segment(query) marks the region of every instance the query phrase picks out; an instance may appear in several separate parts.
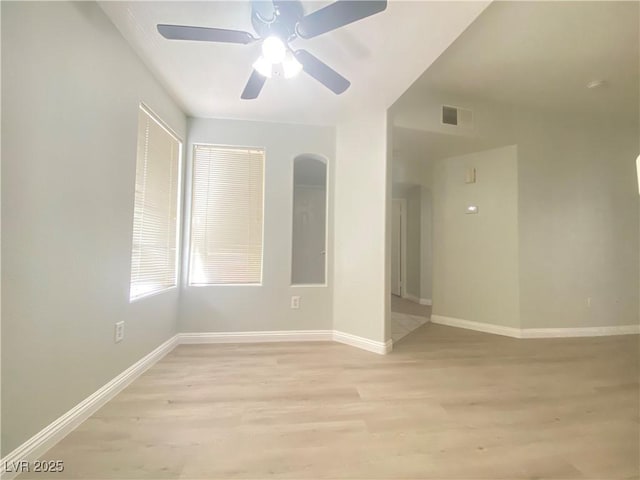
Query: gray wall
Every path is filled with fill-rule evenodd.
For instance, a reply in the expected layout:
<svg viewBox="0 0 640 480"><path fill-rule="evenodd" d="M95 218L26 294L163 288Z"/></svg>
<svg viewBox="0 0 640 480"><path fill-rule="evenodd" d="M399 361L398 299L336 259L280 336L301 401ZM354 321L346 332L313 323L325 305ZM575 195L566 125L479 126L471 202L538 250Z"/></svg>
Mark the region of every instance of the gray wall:
<svg viewBox="0 0 640 480"><path fill-rule="evenodd" d="M129 288L138 105L142 100L182 136L186 132L185 117L143 65L95 3L60 3L2 2L2 388L2 456L8 453L176 333L177 289L129 304ZM126 321L126 337L119 345L113 342L114 322Z"/></svg>
<svg viewBox="0 0 640 480"><path fill-rule="evenodd" d="M388 184L387 117L385 111L367 112L338 125L336 133L336 167L334 171L336 205L333 236L335 244L339 246L335 253L335 282L333 308L334 329L383 343L391 334L387 324L390 291L390 232L387 228L390 218L391 191Z"/></svg>
<svg viewBox="0 0 640 480"><path fill-rule="evenodd" d="M190 161L194 143L204 143L264 147L266 151L263 247L263 285L239 285L184 287L180 300L180 332L219 332L332 329L331 309L332 295L331 268L333 252L332 243L327 248L329 269L327 286L291 287L293 175L293 161L296 156L306 153L319 155L328 159L329 178L334 167L335 149L335 128L233 120L190 119L187 157ZM329 232L332 224L332 185L329 179ZM290 309L291 295L301 296L299 310ZM189 221L185 225L185 247L189 244ZM186 186L186 198L190 199L190 185ZM190 165L187 164L186 178L190 179ZM185 218L190 217L188 203Z"/></svg>
<svg viewBox="0 0 640 480"><path fill-rule="evenodd" d="M635 159L640 151L639 118L629 119L601 114L587 116L561 112L546 112L434 92L432 96L419 108L397 114L399 124L436 132L444 130L438 122L436 107L445 103L473 109L477 120L476 130L467 133L468 138L478 138L486 144L518 145L518 222L520 305L521 328L562 328L630 325L639 323L639 203ZM420 157L416 151L411 162L406 159L400 171L428 172L433 159ZM436 188L436 181L426 174L427 183ZM441 235L434 224L434 241Z"/></svg>
<svg viewBox="0 0 640 480"><path fill-rule="evenodd" d="M640 151L637 123L616 123L612 118L600 117L585 118L568 116L550 121L548 114L521 115L517 125L519 160L519 211L521 318L524 327L582 327L637 324L639 304L638 191L634 160Z"/></svg>
<svg viewBox="0 0 640 480"><path fill-rule="evenodd" d="M433 170L433 227L434 233L433 256L433 314L442 316L510 327L520 327L519 317L518 226L518 168L517 147L511 146L436 161ZM477 183L465 184L465 172L466 168L477 168ZM479 213L471 215L465 213L468 205L479 206Z"/></svg>

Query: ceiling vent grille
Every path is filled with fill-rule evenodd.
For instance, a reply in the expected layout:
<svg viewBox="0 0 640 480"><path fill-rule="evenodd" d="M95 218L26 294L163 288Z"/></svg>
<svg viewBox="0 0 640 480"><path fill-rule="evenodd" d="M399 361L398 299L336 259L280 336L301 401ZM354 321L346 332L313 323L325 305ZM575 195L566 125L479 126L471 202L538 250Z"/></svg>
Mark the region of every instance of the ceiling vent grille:
<svg viewBox="0 0 640 480"><path fill-rule="evenodd" d="M472 110L462 108L454 106L444 105L443 104L441 112L441 122L443 125L447 125L464 128L472 128L474 122Z"/></svg>

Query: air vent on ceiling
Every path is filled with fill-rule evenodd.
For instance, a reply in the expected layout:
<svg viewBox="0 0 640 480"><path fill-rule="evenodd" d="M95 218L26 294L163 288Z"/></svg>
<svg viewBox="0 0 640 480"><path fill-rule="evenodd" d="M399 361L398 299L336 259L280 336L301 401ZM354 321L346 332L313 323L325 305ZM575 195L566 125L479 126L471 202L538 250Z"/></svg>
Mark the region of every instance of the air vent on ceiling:
<svg viewBox="0 0 640 480"><path fill-rule="evenodd" d="M445 125L449 125L458 127L469 128L473 127L473 114L472 110L462 108L454 106L443 105L441 113L441 123Z"/></svg>

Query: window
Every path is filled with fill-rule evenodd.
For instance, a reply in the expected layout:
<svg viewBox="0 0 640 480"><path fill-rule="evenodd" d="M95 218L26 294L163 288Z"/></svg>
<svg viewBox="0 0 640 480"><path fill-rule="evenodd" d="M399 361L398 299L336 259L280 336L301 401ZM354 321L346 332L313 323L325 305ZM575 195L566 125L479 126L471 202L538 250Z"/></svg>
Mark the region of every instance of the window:
<svg viewBox="0 0 640 480"><path fill-rule="evenodd" d="M292 264L291 281L292 285L324 285L326 274L326 229L327 195L327 162L322 158L307 153L296 157L293 163L293 206L292 229Z"/></svg>
<svg viewBox="0 0 640 480"><path fill-rule="evenodd" d="M195 145L193 159L193 180L189 285L231 284L260 284L262 275L263 199L264 160L265 154L263 149L205 145Z"/></svg>
<svg viewBox="0 0 640 480"><path fill-rule="evenodd" d="M177 285L179 234L178 230L181 141L156 117L141 104L138 117L138 137L133 228L130 300L159 292Z"/></svg>

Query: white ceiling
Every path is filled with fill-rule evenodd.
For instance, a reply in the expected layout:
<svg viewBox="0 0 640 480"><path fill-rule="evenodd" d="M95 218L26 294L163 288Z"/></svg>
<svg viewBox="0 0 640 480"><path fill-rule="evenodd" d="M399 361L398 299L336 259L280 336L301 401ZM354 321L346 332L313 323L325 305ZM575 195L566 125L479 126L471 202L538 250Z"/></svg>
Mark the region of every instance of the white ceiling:
<svg viewBox="0 0 640 480"><path fill-rule="evenodd" d="M435 90L473 98L560 112L570 111L585 114L604 113L638 117L640 24L639 2L588 1L584 2L557 1L553 2L494 2L477 19L423 75L410 89L402 101L408 105L419 102ZM605 87L591 90L585 87L589 81L601 79L608 81Z"/></svg>
<svg viewBox="0 0 640 480"><path fill-rule="evenodd" d="M331 125L355 112L377 108L387 108L399 97L477 16L488 5L488 1L452 2L409 2L390 0L387 11L310 40L296 40L291 47L307 49L351 81L352 85L344 94L337 96L303 73L293 79L270 79L257 100L241 100L240 95L251 72L251 66L259 54L260 44L238 45L166 40L157 33L156 24L163 23L238 29L252 32L249 1L224 2L104 1L99 4L126 39L173 96L188 115L198 117L238 118L273 121ZM330 2L303 2L308 13Z"/></svg>
<svg viewBox="0 0 640 480"><path fill-rule="evenodd" d="M395 126L393 132L394 158L406 161L414 161L421 162L462 155L489 149L504 145L504 142L498 139L488 139L475 136L471 137L414 129L404 128Z"/></svg>

